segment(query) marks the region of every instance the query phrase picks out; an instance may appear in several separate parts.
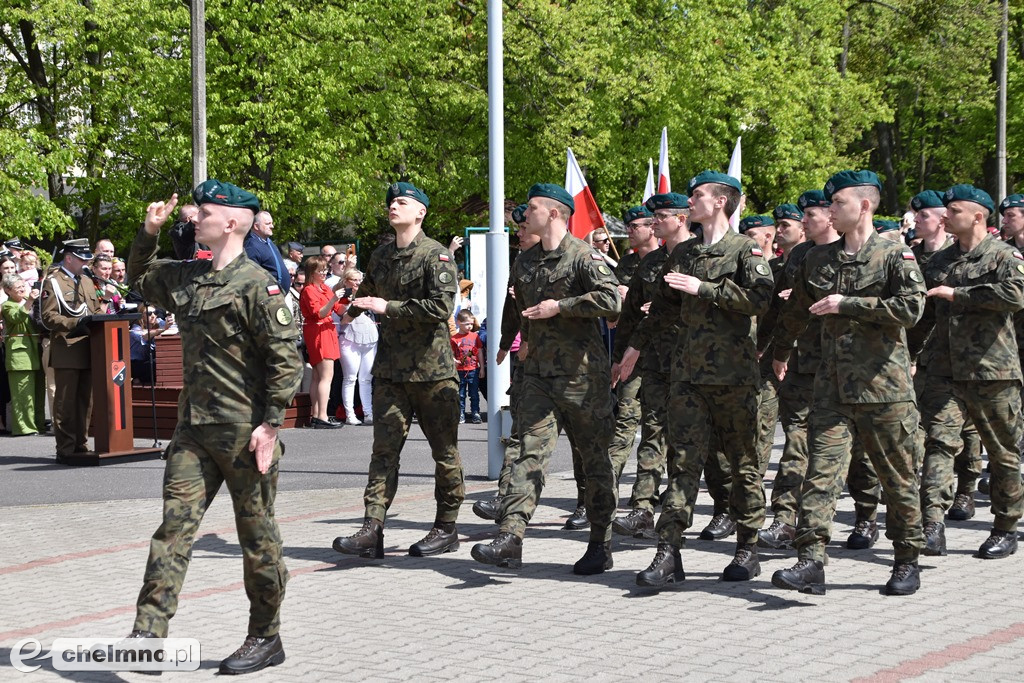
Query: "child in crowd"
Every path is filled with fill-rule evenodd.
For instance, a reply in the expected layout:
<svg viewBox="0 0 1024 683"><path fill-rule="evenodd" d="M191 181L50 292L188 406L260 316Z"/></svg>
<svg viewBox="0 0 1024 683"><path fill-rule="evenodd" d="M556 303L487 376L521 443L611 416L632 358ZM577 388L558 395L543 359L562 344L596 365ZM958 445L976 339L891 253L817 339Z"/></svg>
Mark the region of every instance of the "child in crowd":
<svg viewBox="0 0 1024 683"><path fill-rule="evenodd" d="M39 377L41 368L39 346L39 337L31 318L32 306L40 291L31 287L17 275L9 274L3 277L2 286L8 298L0 307L4 333L5 361L11 392L13 419L9 429L14 436L38 433L43 426L43 420L41 396L36 393L43 388Z"/></svg>
<svg viewBox="0 0 1024 683"><path fill-rule="evenodd" d="M460 380L460 424L467 422L466 397L468 391L472 413L469 417L474 425L482 422L479 410L479 379L484 376L485 364L483 353L483 344L475 330L479 329L475 317L469 310L462 309L456 317L457 331L452 337L451 344L455 356L456 366Z"/></svg>

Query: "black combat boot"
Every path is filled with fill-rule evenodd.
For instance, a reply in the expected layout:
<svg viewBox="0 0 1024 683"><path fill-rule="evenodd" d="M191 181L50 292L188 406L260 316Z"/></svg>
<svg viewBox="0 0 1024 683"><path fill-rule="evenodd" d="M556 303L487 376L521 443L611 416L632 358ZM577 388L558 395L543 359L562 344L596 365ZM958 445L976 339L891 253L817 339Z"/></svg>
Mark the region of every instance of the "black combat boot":
<svg viewBox="0 0 1024 683"><path fill-rule="evenodd" d="M978 492L979 492L986 496L990 495L990 473L988 467L986 466L979 479L977 485Z"/></svg>
<svg viewBox="0 0 1024 683"><path fill-rule="evenodd" d="M650 510L638 509L634 509L627 516L616 518L612 524L612 528L615 533L636 538L644 538L646 533L654 529L654 518L653 514Z"/></svg>
<svg viewBox="0 0 1024 683"><path fill-rule="evenodd" d="M591 541L588 545L587 549L583 557L574 564L573 573L577 575L594 575L612 569L613 565L611 546L611 542Z"/></svg>
<svg viewBox="0 0 1024 683"><path fill-rule="evenodd" d="M638 586L661 587L671 583L681 582L685 580L685 574L681 560L680 549L666 543L658 543L656 554L649 567L636 575L636 582Z"/></svg>
<svg viewBox="0 0 1024 683"><path fill-rule="evenodd" d="M925 545L920 552L927 556L943 556L947 555L946 542L944 530L944 524L935 522L928 522L924 524Z"/></svg>
<svg viewBox="0 0 1024 683"><path fill-rule="evenodd" d="M885 595L913 595L920 587L920 572L917 562L896 562L893 568L891 577L885 586Z"/></svg>
<svg viewBox="0 0 1024 683"><path fill-rule="evenodd" d="M755 544L737 544L737 548L733 559L723 572L722 581L746 581L758 576L761 572L757 550Z"/></svg>
<svg viewBox="0 0 1024 683"><path fill-rule="evenodd" d="M734 533L736 528L735 522L725 513L719 513L714 515L711 521L700 533L699 538L703 540L717 540L722 539Z"/></svg>
<svg viewBox="0 0 1024 683"><path fill-rule="evenodd" d="M772 584L776 587L814 595L825 595L825 574L822 562L808 559L800 559L792 568L775 571L772 577Z"/></svg>
<svg viewBox="0 0 1024 683"><path fill-rule="evenodd" d="M865 520L858 520L854 529L848 537L847 542L847 548L853 550L862 550L871 548L880 536L876 522Z"/></svg>
<svg viewBox="0 0 1024 683"><path fill-rule="evenodd" d="M976 557L983 559L1001 559L1014 554L1017 550L1018 543L1016 530L1010 531L1001 531L993 529L989 537L980 547Z"/></svg>
<svg viewBox="0 0 1024 683"><path fill-rule="evenodd" d="M259 637L250 635L234 653L220 663L219 673L223 675L243 674L255 672L267 667L282 664L285 660L285 655L280 637L276 635L269 637Z"/></svg>
<svg viewBox="0 0 1024 683"><path fill-rule="evenodd" d="M369 558L382 559L384 555L383 544L383 530L382 523L371 518L366 518L361 529L349 537L337 537L333 543L333 549L340 553Z"/></svg>
<svg viewBox="0 0 1024 683"><path fill-rule="evenodd" d="M480 543L473 546L471 554L476 561L486 564L513 569L519 569L522 564L522 540L512 533L502 532L489 544Z"/></svg>
<svg viewBox="0 0 1024 683"><path fill-rule="evenodd" d="M796 538L796 528L776 518L768 529L758 531L758 545L764 548L782 549L791 547Z"/></svg>
<svg viewBox="0 0 1024 683"><path fill-rule="evenodd" d="M567 520L563 528L566 530L584 530L590 527L590 523L588 519L585 505L579 504L573 513Z"/></svg>
<svg viewBox="0 0 1024 683"><path fill-rule="evenodd" d="M501 506L501 497L497 495L492 500L479 500L475 502L472 507L472 511L479 517L486 520L496 521L500 512Z"/></svg>
<svg viewBox="0 0 1024 683"><path fill-rule="evenodd" d="M434 526L423 539L409 547L409 556L422 557L457 551L460 544L455 523L449 523L435 522Z"/></svg>
<svg viewBox="0 0 1024 683"><path fill-rule="evenodd" d="M973 492L969 493L961 493L956 495L953 504L948 513L948 518L957 521L965 521L971 519L975 514L975 505Z"/></svg>

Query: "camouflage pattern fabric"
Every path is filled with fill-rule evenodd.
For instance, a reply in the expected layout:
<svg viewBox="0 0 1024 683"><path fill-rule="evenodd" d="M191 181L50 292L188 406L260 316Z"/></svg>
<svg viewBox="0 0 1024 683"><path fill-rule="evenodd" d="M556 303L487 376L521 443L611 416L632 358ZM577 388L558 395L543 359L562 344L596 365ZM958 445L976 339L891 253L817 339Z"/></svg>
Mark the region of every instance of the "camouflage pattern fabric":
<svg viewBox="0 0 1024 683"><path fill-rule="evenodd" d="M808 463L807 425L813 394L814 375L800 372L788 372L779 389L780 417L785 435L785 444L772 487L771 504L775 519L791 526L796 526L800 500L800 491Z"/></svg>
<svg viewBox="0 0 1024 683"><path fill-rule="evenodd" d="M615 394L617 409L612 440L609 447L609 456L612 462L617 486L625 465L631 454L636 440L636 433L641 421L642 411L639 396L642 389L642 381L640 373L634 372L632 376L624 382L619 382L615 389Z"/></svg>
<svg viewBox="0 0 1024 683"><path fill-rule="evenodd" d="M632 278L640 265L642 258L636 251L623 254L613 271L619 284L628 286Z"/></svg>

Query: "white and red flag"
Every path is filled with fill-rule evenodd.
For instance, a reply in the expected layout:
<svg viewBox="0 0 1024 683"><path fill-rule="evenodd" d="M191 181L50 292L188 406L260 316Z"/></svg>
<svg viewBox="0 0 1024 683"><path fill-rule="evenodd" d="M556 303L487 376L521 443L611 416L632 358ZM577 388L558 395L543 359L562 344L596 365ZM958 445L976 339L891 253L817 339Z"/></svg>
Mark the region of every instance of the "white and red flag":
<svg viewBox="0 0 1024 683"><path fill-rule="evenodd" d="M741 172L742 162L741 137L738 137L731 158L728 169L727 175L734 178L742 184ZM741 204L730 218L730 225L734 231L738 231L738 226L742 209L742 201Z"/></svg>
<svg viewBox="0 0 1024 683"><path fill-rule="evenodd" d="M641 203L645 203L650 197L657 193L656 190L654 180L653 159L649 158L649 165L647 179Z"/></svg>
<svg viewBox="0 0 1024 683"><path fill-rule="evenodd" d="M657 193L660 194L671 192L667 135L667 127L663 127L662 133L660 147Z"/></svg>
<svg viewBox="0 0 1024 683"><path fill-rule="evenodd" d="M567 163L565 189L574 198L575 210L569 221L569 229L570 233L581 239L594 230L605 226L605 222L591 191L571 149L567 147Z"/></svg>

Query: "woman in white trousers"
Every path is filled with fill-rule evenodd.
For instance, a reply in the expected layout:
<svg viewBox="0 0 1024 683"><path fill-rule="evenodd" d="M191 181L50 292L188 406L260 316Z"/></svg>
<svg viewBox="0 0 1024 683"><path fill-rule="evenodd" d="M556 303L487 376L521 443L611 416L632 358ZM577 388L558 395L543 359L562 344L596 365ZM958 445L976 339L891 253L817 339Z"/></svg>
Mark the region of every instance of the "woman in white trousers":
<svg viewBox="0 0 1024 683"><path fill-rule="evenodd" d="M369 313L364 313L353 320L350 324L339 327L340 360L343 372L342 399L346 417L346 424L353 425L363 424L372 425L372 370L379 336L377 326ZM363 274L355 268L347 268L342 275L346 288L350 288L353 295L362 282ZM360 399L363 411L363 423L355 416L354 406L355 388L358 380Z"/></svg>

